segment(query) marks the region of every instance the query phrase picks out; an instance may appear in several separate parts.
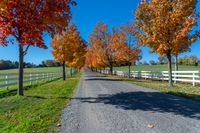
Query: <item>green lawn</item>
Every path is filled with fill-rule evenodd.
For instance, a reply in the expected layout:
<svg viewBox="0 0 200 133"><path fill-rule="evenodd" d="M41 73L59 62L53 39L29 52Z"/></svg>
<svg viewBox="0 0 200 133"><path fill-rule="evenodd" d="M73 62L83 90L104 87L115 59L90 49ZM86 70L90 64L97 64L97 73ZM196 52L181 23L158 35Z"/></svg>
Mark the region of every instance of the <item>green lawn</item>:
<svg viewBox="0 0 200 133"><path fill-rule="evenodd" d="M200 100L200 86L195 86L194 88L191 84L181 83L174 84L174 86L172 88L168 87L168 82L164 81L158 81L139 79L131 79L119 77L114 77L117 78L118 78L124 81L126 81L133 84L147 88L148 88L161 91L162 92L170 94L179 96L184 97L195 100Z"/></svg>
<svg viewBox="0 0 200 133"><path fill-rule="evenodd" d="M24 97L20 97L16 95L16 90L12 90L12 95L3 97L3 95L0 99L0 132L3 133L11 132L15 133L17 132L21 133L44 132L56 132L57 128L56 126L59 122L61 114L63 109L69 101L69 99L73 94L76 87L79 81L81 74L79 73L71 78L67 78L64 82L61 78L53 81L47 81L31 87L26 87L26 90L24 91L25 95Z"/></svg>
<svg viewBox="0 0 200 133"><path fill-rule="evenodd" d="M135 66L131 66L131 70L134 71L166 71L168 70L168 66L166 65L151 65L153 66L149 65L137 65ZM180 71L189 70L193 71L194 70L200 71L200 66L193 66L179 65L179 69ZM115 67L114 70L124 71L128 71L128 66L123 66L125 67ZM174 71L175 66L174 68L174 65L172 67Z"/></svg>
<svg viewBox="0 0 200 133"><path fill-rule="evenodd" d="M42 68L26 68L25 67L24 72L58 72L62 71L62 67L44 67ZM18 69L9 69L7 70L0 70L0 74L3 73L17 73L18 71Z"/></svg>

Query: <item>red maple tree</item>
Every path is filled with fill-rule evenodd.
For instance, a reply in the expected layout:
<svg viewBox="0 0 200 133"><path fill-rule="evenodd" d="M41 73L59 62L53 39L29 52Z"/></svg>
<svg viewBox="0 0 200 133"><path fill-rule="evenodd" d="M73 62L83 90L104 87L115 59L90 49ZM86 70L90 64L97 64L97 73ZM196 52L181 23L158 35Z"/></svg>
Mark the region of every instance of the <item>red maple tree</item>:
<svg viewBox="0 0 200 133"><path fill-rule="evenodd" d="M44 31L48 32L52 36L62 31L64 26L66 27L71 17L70 6L77 4L71 0L1 0L0 5L0 44L6 46L10 43L14 41L14 39L10 40L7 37L11 35L15 38L19 45L19 73L18 90L18 94L22 96L23 94L23 58L25 54L26 56L27 51L30 46L36 46L40 48L48 48L44 43L43 36Z"/></svg>

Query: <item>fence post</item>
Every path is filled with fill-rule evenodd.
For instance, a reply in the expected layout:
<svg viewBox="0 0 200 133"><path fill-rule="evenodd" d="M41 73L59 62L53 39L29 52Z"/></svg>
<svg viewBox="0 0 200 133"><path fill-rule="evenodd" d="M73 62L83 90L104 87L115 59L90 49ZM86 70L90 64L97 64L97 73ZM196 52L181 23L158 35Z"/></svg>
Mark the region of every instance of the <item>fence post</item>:
<svg viewBox="0 0 200 133"><path fill-rule="evenodd" d="M177 73L176 72L178 71L174 72L174 83L176 84L177 80L176 82L177 77ZM173 73L171 74L173 75ZM173 77L173 76L172 76L172 77Z"/></svg>
<svg viewBox="0 0 200 133"><path fill-rule="evenodd" d="M6 89L6 93L8 96L8 75L5 76Z"/></svg>
<svg viewBox="0 0 200 133"><path fill-rule="evenodd" d="M163 82L164 80L164 74L163 70L161 74L162 80Z"/></svg>
<svg viewBox="0 0 200 133"><path fill-rule="evenodd" d="M43 80L45 80L45 73L43 73Z"/></svg>
<svg viewBox="0 0 200 133"><path fill-rule="evenodd" d="M32 85L32 74L30 73L29 77L30 81L30 85Z"/></svg>
<svg viewBox="0 0 200 133"><path fill-rule="evenodd" d="M39 74L37 72L36 77L36 82L38 82Z"/></svg>
<svg viewBox="0 0 200 133"><path fill-rule="evenodd" d="M195 86L195 73L193 71L193 86Z"/></svg>

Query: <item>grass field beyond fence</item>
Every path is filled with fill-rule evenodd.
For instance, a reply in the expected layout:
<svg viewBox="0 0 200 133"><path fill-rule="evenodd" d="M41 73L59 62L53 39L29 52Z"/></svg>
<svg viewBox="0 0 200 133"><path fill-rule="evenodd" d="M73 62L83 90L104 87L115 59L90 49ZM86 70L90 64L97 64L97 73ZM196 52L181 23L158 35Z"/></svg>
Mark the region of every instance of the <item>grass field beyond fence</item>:
<svg viewBox="0 0 200 133"><path fill-rule="evenodd" d="M163 65L139 65L131 66L131 71L167 71L168 69L168 68L167 64ZM195 66L183 65L179 65L179 70L182 71L200 71L200 66ZM121 67L115 67L114 70L123 71L128 71L128 66L125 66ZM173 71L175 67L174 65L173 65L172 66Z"/></svg>
<svg viewBox="0 0 200 133"><path fill-rule="evenodd" d="M77 74L70 78L65 81L61 79L50 81L36 85L26 89L24 92L25 96L21 97L14 95L9 96L0 98L0 133L17 132L23 133L42 132L54 132L58 130L56 126L59 122L62 111L68 102L70 98L73 94L76 87L79 81L81 74ZM13 90L13 93L16 93L16 90Z"/></svg>
<svg viewBox="0 0 200 133"><path fill-rule="evenodd" d="M24 72L26 73L33 72L31 73L38 72L61 72L62 71L62 67L44 67L40 68L24 68ZM0 70L0 74L4 73L8 74L9 73L18 73L18 69L10 69L6 70ZM66 69L68 69L67 67Z"/></svg>

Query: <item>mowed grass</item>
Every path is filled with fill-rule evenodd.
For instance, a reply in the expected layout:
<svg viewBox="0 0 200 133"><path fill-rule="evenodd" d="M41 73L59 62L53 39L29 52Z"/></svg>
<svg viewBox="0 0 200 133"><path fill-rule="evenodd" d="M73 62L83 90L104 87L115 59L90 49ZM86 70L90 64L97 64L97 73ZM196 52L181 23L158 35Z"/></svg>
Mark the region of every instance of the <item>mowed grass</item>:
<svg viewBox="0 0 200 133"><path fill-rule="evenodd" d="M168 68L167 64L163 65L139 65L131 66L131 71L167 71L168 69ZM195 66L183 65L179 65L179 70L182 71L200 71L200 66ZM128 71L128 66L125 66L121 67L115 67L114 70L123 71ZM175 68L174 64L172 67L173 71Z"/></svg>
<svg viewBox="0 0 200 133"><path fill-rule="evenodd" d="M6 132L12 133L20 132L18 133L47 132L57 132L57 126L56 126L59 122L61 114L63 109L69 101L69 98L73 95L75 91L74 91L79 81L81 74L79 73L70 78L65 81L61 79L50 81L33 86L24 91L25 95L24 97L20 97L16 95L14 96L9 96L0 98L0 132L2 133Z"/></svg>
<svg viewBox="0 0 200 133"><path fill-rule="evenodd" d="M168 82L164 81L149 80L141 79L131 79L120 77L116 77L114 78L118 78L123 81L124 81L141 86L143 87L152 89L157 90L164 93L170 94L187 98L200 101L200 86L197 86L193 87L192 84L180 83L175 83L173 87L169 87L168 84Z"/></svg>
<svg viewBox="0 0 200 133"><path fill-rule="evenodd" d="M62 71L62 67L43 67L41 68L24 68L24 72L27 73L33 72L31 73L38 72L61 72ZM3 73L7 73L5 74L10 73L18 73L18 69L9 69L7 70L0 70L0 74ZM67 68L66 68L67 70L69 69Z"/></svg>
<svg viewBox="0 0 200 133"><path fill-rule="evenodd" d="M168 86L168 82L164 81L158 81L139 79L131 79L123 78L121 79L137 85L148 88L161 91L162 92L166 93L180 96L196 100L200 100L200 86L198 85L194 87L190 84L184 83L180 83L174 84L174 87L170 88ZM167 71L168 69L168 68L167 64L163 65L141 65L131 66L131 71ZM200 66L195 66L179 65L179 70L182 71L200 71ZM128 66L123 66L125 67L115 67L114 70L123 71L128 71ZM172 65L174 71L174 64L173 66Z"/></svg>

